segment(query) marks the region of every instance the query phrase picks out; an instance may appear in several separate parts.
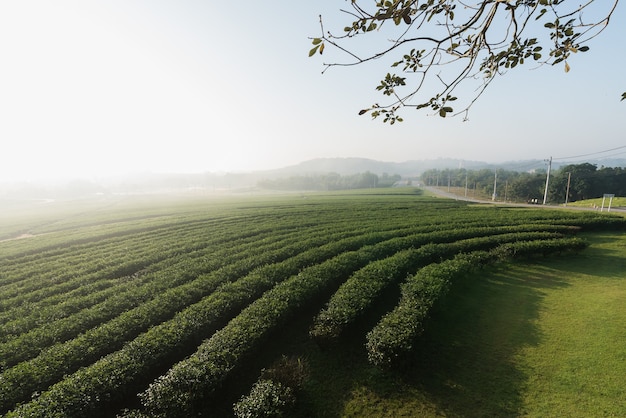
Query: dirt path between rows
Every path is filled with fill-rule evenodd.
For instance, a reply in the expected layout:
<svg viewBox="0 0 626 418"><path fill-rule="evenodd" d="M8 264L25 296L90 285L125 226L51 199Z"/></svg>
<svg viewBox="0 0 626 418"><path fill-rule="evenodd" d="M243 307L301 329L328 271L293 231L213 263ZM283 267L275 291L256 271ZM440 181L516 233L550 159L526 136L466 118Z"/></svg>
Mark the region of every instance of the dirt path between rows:
<svg viewBox="0 0 626 418"><path fill-rule="evenodd" d="M22 234L16 237L0 240L0 243L10 241L29 238L37 236L36 235L25 233L26 234Z"/></svg>

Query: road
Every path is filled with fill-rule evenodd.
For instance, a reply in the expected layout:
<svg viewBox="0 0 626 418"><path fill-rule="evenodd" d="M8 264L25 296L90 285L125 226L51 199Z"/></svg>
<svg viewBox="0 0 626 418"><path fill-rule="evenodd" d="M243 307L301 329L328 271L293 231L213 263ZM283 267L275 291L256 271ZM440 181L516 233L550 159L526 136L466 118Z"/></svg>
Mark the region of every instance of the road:
<svg viewBox="0 0 626 418"><path fill-rule="evenodd" d="M560 209L580 210L589 211L600 211L600 208L575 206L553 205L542 205L507 202L475 199L476 198L470 198L445 191L440 188L425 186L421 186L421 188L437 196L458 200L483 204L491 204L514 207L528 207L537 208ZM626 213L626 209L622 208L610 208L611 213L615 212ZM609 212L605 207L603 212Z"/></svg>

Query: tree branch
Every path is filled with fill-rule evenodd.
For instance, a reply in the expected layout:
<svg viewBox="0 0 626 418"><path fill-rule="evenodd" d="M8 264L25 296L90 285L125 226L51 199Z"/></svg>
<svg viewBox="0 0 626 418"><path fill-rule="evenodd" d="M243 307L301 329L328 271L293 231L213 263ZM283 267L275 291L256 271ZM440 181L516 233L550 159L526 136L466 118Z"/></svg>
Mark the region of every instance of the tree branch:
<svg viewBox="0 0 626 418"><path fill-rule="evenodd" d="M571 54L588 50L586 43L600 34L609 22L620 0L613 0L602 17L593 22L582 21L582 13L594 4L607 5L599 0L591 0L571 8L571 3L553 0L483 0L471 5L468 0L376 0L375 5L366 8L361 5L363 1L351 0L352 11L340 10L353 20L345 29L345 35L337 36L325 31L320 15L321 36L313 39L314 47L309 54L323 53L325 43L350 59L344 62L338 61L324 63L324 72L332 67L350 67L391 56L395 51L406 50L401 61L392 61L391 68L404 63L404 73L411 77L412 82L405 82L406 78L389 73L376 89L392 99L387 103L374 105L358 113L370 113L373 117L384 116L384 120L391 123L403 120L395 114L401 107L432 108L441 116L465 114L465 120L470 108L497 76L529 60L554 65L567 60ZM389 45L364 55L349 45L356 36L382 37L384 23L394 24L391 28L385 26L386 31L395 31L394 36L387 38ZM462 110L454 112L448 102L455 100L454 91L473 79L482 81ZM544 57L542 50L545 44L550 45L548 57ZM436 88L432 81L439 83L440 87ZM442 70L432 74L435 68ZM431 94L426 90L434 90L435 94ZM580 20L573 19L577 14Z"/></svg>

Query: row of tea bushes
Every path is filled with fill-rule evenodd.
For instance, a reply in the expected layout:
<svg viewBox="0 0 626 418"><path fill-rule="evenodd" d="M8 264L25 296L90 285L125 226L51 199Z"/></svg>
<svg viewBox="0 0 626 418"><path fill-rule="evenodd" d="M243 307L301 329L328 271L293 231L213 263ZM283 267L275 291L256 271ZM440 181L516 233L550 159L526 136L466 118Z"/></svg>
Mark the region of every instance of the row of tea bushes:
<svg viewBox="0 0 626 418"><path fill-rule="evenodd" d="M252 303L224 327L203 343L193 355L172 367L169 372L157 379L141 396L144 407L151 413L169 416L190 416L204 399L213 395L230 373L247 357L252 356L266 338L284 324L298 309L325 294L330 288L342 282L349 274L373 259L384 255L375 244L353 251L348 251L322 263L309 267L290 279L276 286Z"/></svg>
<svg viewBox="0 0 626 418"><path fill-rule="evenodd" d="M495 228L487 232L487 236L464 239L449 243L429 244L399 252L388 258L371 263L362 269L356 272L345 282L341 286L330 299L326 306L316 317L309 334L320 343L338 337L344 329L364 314L388 286L404 278L419 267L451 257L459 253L493 248L503 243L532 240L559 238L561 234L541 231L508 233L503 233L503 228ZM470 236L474 236L480 231L470 230L464 230ZM543 229L537 225L536 229Z"/></svg>
<svg viewBox="0 0 626 418"><path fill-rule="evenodd" d="M578 251L586 247L587 243L579 238L573 238L521 241L503 244L490 251L479 251L459 254L452 259L426 266L410 277L402 286L401 298L395 309L383 317L373 330L368 333L366 346L369 360L372 364L383 367L391 366L412 350L417 337L422 333L424 324L432 307L447 291L451 283L457 278L495 261L515 257L527 257L567 251Z"/></svg>
<svg viewBox="0 0 626 418"><path fill-rule="evenodd" d="M199 342L209 334L271 287L309 265L317 266L325 260L338 254L350 254L351 250L395 236L398 231L388 231L384 233L365 234L332 242L323 246L315 245L317 239L313 237L306 241L299 240L298 245L300 252L285 248L292 256L281 262L264 265L243 278L229 283L224 277L240 277L243 269L250 270L252 264L259 266L277 258L276 254L268 253L251 256L246 263L236 263L236 273L219 271L214 275L218 281L211 286L217 289L199 302L190 305L172 319L153 327L120 350L69 376L42 393L31 402L16 410L19 415L28 411L40 411L52 408L62 414L83 414L98 406L99 401L106 402L118 392L124 394L138 381L144 379L149 370L159 366L176 357L179 351ZM143 310L140 316L137 312L125 313L116 319L106 335L70 340L77 347L53 353L47 358L40 357L7 370L0 381L0 393L3 406L25 400L28 394L45 386L49 379L58 378L58 373L67 373L67 364L88 361L84 356L85 350L98 353L93 347L85 344L102 344L109 349L114 341L123 341L129 337L124 335L131 326L125 322L142 319L142 324L163 309L172 310L172 302L168 303L168 298L172 299L174 306L185 306L191 290L190 286L171 289L153 305L147 304L138 307ZM61 364L56 372L44 364ZM205 285L208 279L196 280Z"/></svg>

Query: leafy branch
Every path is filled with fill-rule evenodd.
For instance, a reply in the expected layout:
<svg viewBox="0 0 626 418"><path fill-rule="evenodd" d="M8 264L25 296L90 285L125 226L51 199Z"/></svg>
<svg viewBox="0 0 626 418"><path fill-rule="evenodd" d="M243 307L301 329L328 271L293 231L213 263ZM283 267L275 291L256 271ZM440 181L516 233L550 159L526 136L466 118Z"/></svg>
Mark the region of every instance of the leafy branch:
<svg viewBox="0 0 626 418"><path fill-rule="evenodd" d="M571 68L568 62L572 55L589 51L588 42L600 34L609 23L619 1L602 2L591 0L577 6L563 0L484 0L471 4L463 0L377 0L373 5L363 0L351 0L349 9L341 11L350 19L340 35L325 29L320 15L320 35L312 39L313 46L308 55L323 54L326 45L338 52L341 60L325 63L323 72L333 67L349 67L384 58L391 59L390 67L398 73L388 72L375 88L385 96L385 104L377 103L360 111L361 115L368 114L391 124L404 120L396 113L403 108L429 109L441 117L464 114L466 120L470 108L496 77L528 62L534 62L538 65L556 65L562 63L566 73ZM466 83L475 83L474 91L456 111L450 102L457 100L456 90ZM599 18L587 20L585 11L598 14L592 7L594 3L603 10ZM365 52L359 52L355 39L364 37L369 40Z"/></svg>

